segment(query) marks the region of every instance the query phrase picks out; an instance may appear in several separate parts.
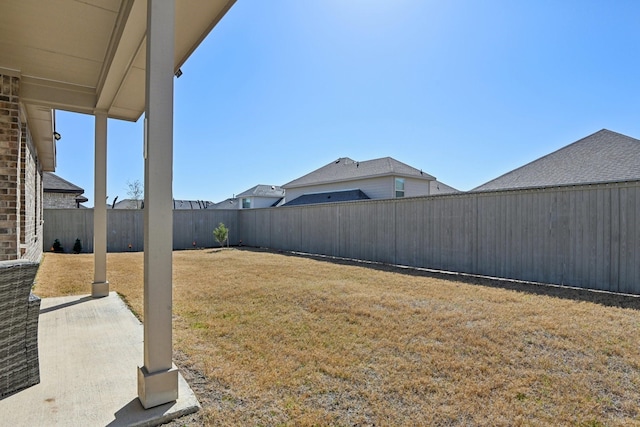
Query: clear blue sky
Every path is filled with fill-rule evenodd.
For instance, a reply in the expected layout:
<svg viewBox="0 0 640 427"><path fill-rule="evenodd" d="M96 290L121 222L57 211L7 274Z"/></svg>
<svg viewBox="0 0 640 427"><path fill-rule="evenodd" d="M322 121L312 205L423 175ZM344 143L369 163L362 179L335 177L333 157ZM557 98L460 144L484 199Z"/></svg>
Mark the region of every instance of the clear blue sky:
<svg viewBox="0 0 640 427"><path fill-rule="evenodd" d="M603 128L640 138L640 26L640 1L631 0L599 1L579 0L483 1L377 0L239 0L183 66L183 76L175 81L174 198L219 201L259 184L282 185L343 156L362 161L389 156L436 176L440 181L465 191ZM57 128L64 138L58 142L57 174L83 188L93 207L93 117L58 111ZM108 120L108 200L127 198L126 181L143 180L142 124Z"/></svg>

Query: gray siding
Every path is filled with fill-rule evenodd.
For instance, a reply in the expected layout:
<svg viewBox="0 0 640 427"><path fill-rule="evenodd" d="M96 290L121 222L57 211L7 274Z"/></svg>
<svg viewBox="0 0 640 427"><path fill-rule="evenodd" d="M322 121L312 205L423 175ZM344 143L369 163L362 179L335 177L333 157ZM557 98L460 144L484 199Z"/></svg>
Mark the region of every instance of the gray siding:
<svg viewBox="0 0 640 427"><path fill-rule="evenodd" d="M360 189L372 199L379 199L392 198L394 195L394 177L385 176L383 177L372 178L366 179L340 182L295 188L290 188L286 189L286 202L290 201L305 194L338 191L352 189Z"/></svg>
<svg viewBox="0 0 640 427"><path fill-rule="evenodd" d="M418 267L629 293L640 294L640 180L634 182L480 193L460 193L448 195L249 210L199 210L174 212L174 249L189 248L194 239L199 246L213 246L212 230L221 220L231 229L231 244L258 246ZM45 251L57 237L69 250L77 236L86 236L82 243L87 251L92 251L92 210L45 210ZM128 241L135 241L134 250L142 250L142 217L116 215L109 211L109 250L123 250ZM117 211L123 214L142 214L142 211Z"/></svg>
<svg viewBox="0 0 640 427"><path fill-rule="evenodd" d="M405 181L405 197L414 197L425 196L430 194L430 186L429 184L431 181L412 178L404 177ZM391 197L395 197L395 178L391 178L391 183L393 190Z"/></svg>
<svg viewBox="0 0 640 427"><path fill-rule="evenodd" d="M248 196L251 200L251 208L266 208L270 207L279 200L281 199L280 197L276 198L270 197L264 197ZM239 205L242 209L242 199L245 197L239 197L240 201Z"/></svg>
<svg viewBox="0 0 640 427"><path fill-rule="evenodd" d="M291 188L286 190L286 201L290 201L305 194L319 193L355 189L361 189L370 199L386 199L395 198L395 176L380 177L326 184L296 188ZM399 177L405 179L405 197L410 197L425 196L430 194L430 181L406 177Z"/></svg>

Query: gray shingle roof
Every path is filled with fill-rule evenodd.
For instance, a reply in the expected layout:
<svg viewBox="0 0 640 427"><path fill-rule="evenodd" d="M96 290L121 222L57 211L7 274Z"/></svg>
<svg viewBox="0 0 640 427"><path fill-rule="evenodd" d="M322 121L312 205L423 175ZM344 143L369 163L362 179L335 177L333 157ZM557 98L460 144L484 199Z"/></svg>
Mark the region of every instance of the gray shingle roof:
<svg viewBox="0 0 640 427"><path fill-rule="evenodd" d="M445 194L460 193L461 191L440 181L436 180L431 182L430 183L430 194L432 195Z"/></svg>
<svg viewBox="0 0 640 427"><path fill-rule="evenodd" d="M278 198L283 197L284 193L284 189L280 186L266 185L257 185L235 196L238 197L245 197L249 196L262 197L271 197Z"/></svg>
<svg viewBox="0 0 640 427"><path fill-rule="evenodd" d="M199 209L213 209L214 203L210 201L196 200L181 200L173 199L173 209L179 210L180 209L188 210Z"/></svg>
<svg viewBox="0 0 640 427"><path fill-rule="evenodd" d="M609 130L604 129L597 132L536 160L477 187L470 191L487 191L503 189L538 187L593 183L634 180L640 179L640 140L623 135Z"/></svg>
<svg viewBox="0 0 640 427"><path fill-rule="evenodd" d="M240 209L240 203L239 199L235 198L229 198L221 202L216 203L209 209Z"/></svg>
<svg viewBox="0 0 640 427"><path fill-rule="evenodd" d="M124 200L116 201L115 205L111 205L113 209L141 209L143 206L143 200L123 199Z"/></svg>
<svg viewBox="0 0 640 427"><path fill-rule="evenodd" d="M282 186L284 188L293 188L319 184L354 180L382 176L397 176L418 178L428 180L436 180L433 176L396 160L390 157L358 162L348 158L340 158L312 172L290 182Z"/></svg>
<svg viewBox="0 0 640 427"><path fill-rule="evenodd" d="M319 193L305 194L294 199L282 205L283 206L305 205L312 204L336 202L341 202L359 200L365 200L370 199L366 194L359 189L354 189L352 190L337 191L333 192Z"/></svg>
<svg viewBox="0 0 640 427"><path fill-rule="evenodd" d="M70 193L75 193L80 194L84 193L84 189L75 185L68 181L67 181L51 172L43 172L43 192Z"/></svg>

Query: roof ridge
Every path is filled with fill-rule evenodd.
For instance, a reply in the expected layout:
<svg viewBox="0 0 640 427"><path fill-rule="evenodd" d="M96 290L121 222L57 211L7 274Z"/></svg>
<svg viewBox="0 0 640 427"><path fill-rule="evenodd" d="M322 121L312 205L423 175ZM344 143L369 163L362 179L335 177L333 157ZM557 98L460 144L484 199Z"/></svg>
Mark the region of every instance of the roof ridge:
<svg viewBox="0 0 640 427"><path fill-rule="evenodd" d="M399 161L390 156L360 161L356 161L347 157L342 157L283 185L282 188L291 188L328 183L366 179L384 176L395 175L420 179L435 180L436 178L429 174L425 173L421 170Z"/></svg>
<svg viewBox="0 0 640 427"><path fill-rule="evenodd" d="M632 141L636 143L640 143L640 140L620 133L604 128L600 130L579 139L567 145L561 147L551 152L530 161L516 168L506 172L493 179L471 189L470 191L475 191L498 181L510 175L516 175L524 169L527 168L536 163L541 163L548 159L552 159L558 156L558 153L561 153L575 149L575 147L600 136L606 136L610 137L623 138L628 141Z"/></svg>

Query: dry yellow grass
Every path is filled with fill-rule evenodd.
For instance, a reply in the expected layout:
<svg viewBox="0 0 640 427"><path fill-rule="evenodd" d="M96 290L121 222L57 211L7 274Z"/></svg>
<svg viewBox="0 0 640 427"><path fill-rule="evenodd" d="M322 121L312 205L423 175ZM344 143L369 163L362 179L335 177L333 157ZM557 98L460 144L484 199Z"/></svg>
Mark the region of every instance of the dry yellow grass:
<svg viewBox="0 0 640 427"><path fill-rule="evenodd" d="M174 252L174 333L176 356L205 408L192 422L213 425L531 425L619 426L640 425L639 335L640 305L636 298L550 288L443 279L409 271L319 260L261 251L231 249ZM42 296L89 293L92 276L92 255L46 254L37 279L36 293ZM122 294L136 312L142 315L142 253L108 254L109 279L112 289Z"/></svg>

